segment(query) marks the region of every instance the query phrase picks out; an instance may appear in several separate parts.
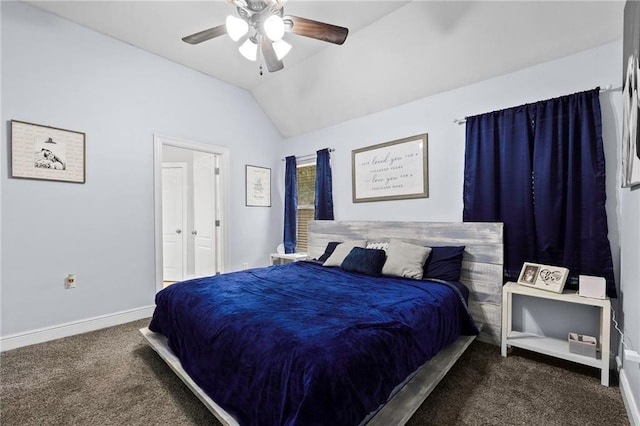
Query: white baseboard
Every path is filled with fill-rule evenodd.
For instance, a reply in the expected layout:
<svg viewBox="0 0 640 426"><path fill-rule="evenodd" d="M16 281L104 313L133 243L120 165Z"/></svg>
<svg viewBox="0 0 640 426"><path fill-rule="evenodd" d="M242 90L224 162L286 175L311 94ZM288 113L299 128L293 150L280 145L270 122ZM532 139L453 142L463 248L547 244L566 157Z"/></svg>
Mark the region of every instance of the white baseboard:
<svg viewBox="0 0 640 426"><path fill-rule="evenodd" d="M640 395L634 395L629 382L626 376L625 370L623 367L619 372L619 376L620 388L625 407L629 418L630 426L640 426L640 413L638 405L636 404L634 396L636 397L640 396Z"/></svg>
<svg viewBox="0 0 640 426"><path fill-rule="evenodd" d="M147 306L134 309L68 323L50 327L33 330L27 332L6 336L0 337L0 352L70 336L126 323L134 321L152 316L155 306Z"/></svg>

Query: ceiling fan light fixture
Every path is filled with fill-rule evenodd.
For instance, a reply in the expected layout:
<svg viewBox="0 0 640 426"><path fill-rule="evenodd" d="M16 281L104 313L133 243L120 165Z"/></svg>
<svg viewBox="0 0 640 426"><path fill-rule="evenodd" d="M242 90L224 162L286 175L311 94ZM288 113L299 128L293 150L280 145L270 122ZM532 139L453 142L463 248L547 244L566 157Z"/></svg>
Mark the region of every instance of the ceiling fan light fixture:
<svg viewBox="0 0 640 426"><path fill-rule="evenodd" d="M278 60L281 60L288 54L292 47L290 44L285 41L281 39L281 40L272 43L275 52Z"/></svg>
<svg viewBox="0 0 640 426"><path fill-rule="evenodd" d="M257 57L258 45L251 40L252 39L247 39L238 49L241 54L248 60L252 61L256 61Z"/></svg>
<svg viewBox="0 0 640 426"><path fill-rule="evenodd" d="M186 43L194 45L228 34L231 39L239 44L238 50L247 60L256 62L260 56L260 61L265 63L269 72L275 72L284 68L282 60L293 47L283 40L285 33L289 33L339 45L344 43L349 32L348 28L342 27L297 16L284 15L283 5L288 0L227 0L236 7L237 16L233 15L228 16L225 23L181 38ZM262 75L262 65L260 65L260 75Z"/></svg>
<svg viewBox="0 0 640 426"><path fill-rule="evenodd" d="M229 15L226 19L226 29L228 34L233 41L237 41L248 32L249 28L248 23L242 19Z"/></svg>
<svg viewBox="0 0 640 426"><path fill-rule="evenodd" d="M276 15L270 15L264 22L263 26L264 32L269 39L275 42L281 40L284 35L285 31L285 25L283 20L280 16Z"/></svg>

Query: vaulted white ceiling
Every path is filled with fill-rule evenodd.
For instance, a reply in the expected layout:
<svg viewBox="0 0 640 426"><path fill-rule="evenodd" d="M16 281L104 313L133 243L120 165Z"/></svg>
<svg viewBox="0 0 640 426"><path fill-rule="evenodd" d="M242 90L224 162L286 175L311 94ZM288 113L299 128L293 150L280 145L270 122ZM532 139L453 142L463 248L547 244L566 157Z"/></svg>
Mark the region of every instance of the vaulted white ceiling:
<svg viewBox="0 0 640 426"><path fill-rule="evenodd" d="M226 16L235 12L234 7L228 1L29 1L33 5L77 23L250 91L265 112L285 137L298 135L425 97L571 54L622 38L624 0L592 1L326 1L288 0L285 13L348 27L350 32L345 45L339 46L290 34L284 37L294 47L284 61L284 70L259 76L258 63L246 61L237 51L238 44L225 35L194 46L181 41L181 37L224 23Z"/></svg>

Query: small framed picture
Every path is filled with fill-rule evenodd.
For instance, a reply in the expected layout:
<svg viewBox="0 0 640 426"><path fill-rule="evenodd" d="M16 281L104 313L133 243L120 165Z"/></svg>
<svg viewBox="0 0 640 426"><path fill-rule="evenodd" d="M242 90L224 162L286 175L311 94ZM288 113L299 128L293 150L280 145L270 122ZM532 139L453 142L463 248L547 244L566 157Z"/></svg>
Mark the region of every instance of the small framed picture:
<svg viewBox="0 0 640 426"><path fill-rule="evenodd" d="M552 266L534 263L525 262L523 266L517 282L522 285L533 287L543 290L559 293L563 292L565 283L568 276L569 270L563 267Z"/></svg>
<svg viewBox="0 0 640 426"><path fill-rule="evenodd" d="M271 169L268 168L246 165L246 206L271 207L271 195L270 191L271 187Z"/></svg>
<svg viewBox="0 0 640 426"><path fill-rule="evenodd" d="M35 124L15 120L11 120L11 176L15 178L23 178L78 183L85 183L85 133Z"/></svg>

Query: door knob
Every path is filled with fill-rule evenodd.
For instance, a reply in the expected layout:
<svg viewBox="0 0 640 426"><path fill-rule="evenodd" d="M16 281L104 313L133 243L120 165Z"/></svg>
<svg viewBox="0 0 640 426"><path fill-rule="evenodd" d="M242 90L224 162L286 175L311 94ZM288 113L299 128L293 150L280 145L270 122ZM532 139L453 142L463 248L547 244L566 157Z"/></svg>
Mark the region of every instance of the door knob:
<svg viewBox="0 0 640 426"><path fill-rule="evenodd" d="M182 230L180 229L176 229L176 233L179 234L183 233L182 232Z"/></svg>
<svg viewBox="0 0 640 426"><path fill-rule="evenodd" d="M192 235L197 235L197 230L193 230L195 231L192 231Z"/></svg>

